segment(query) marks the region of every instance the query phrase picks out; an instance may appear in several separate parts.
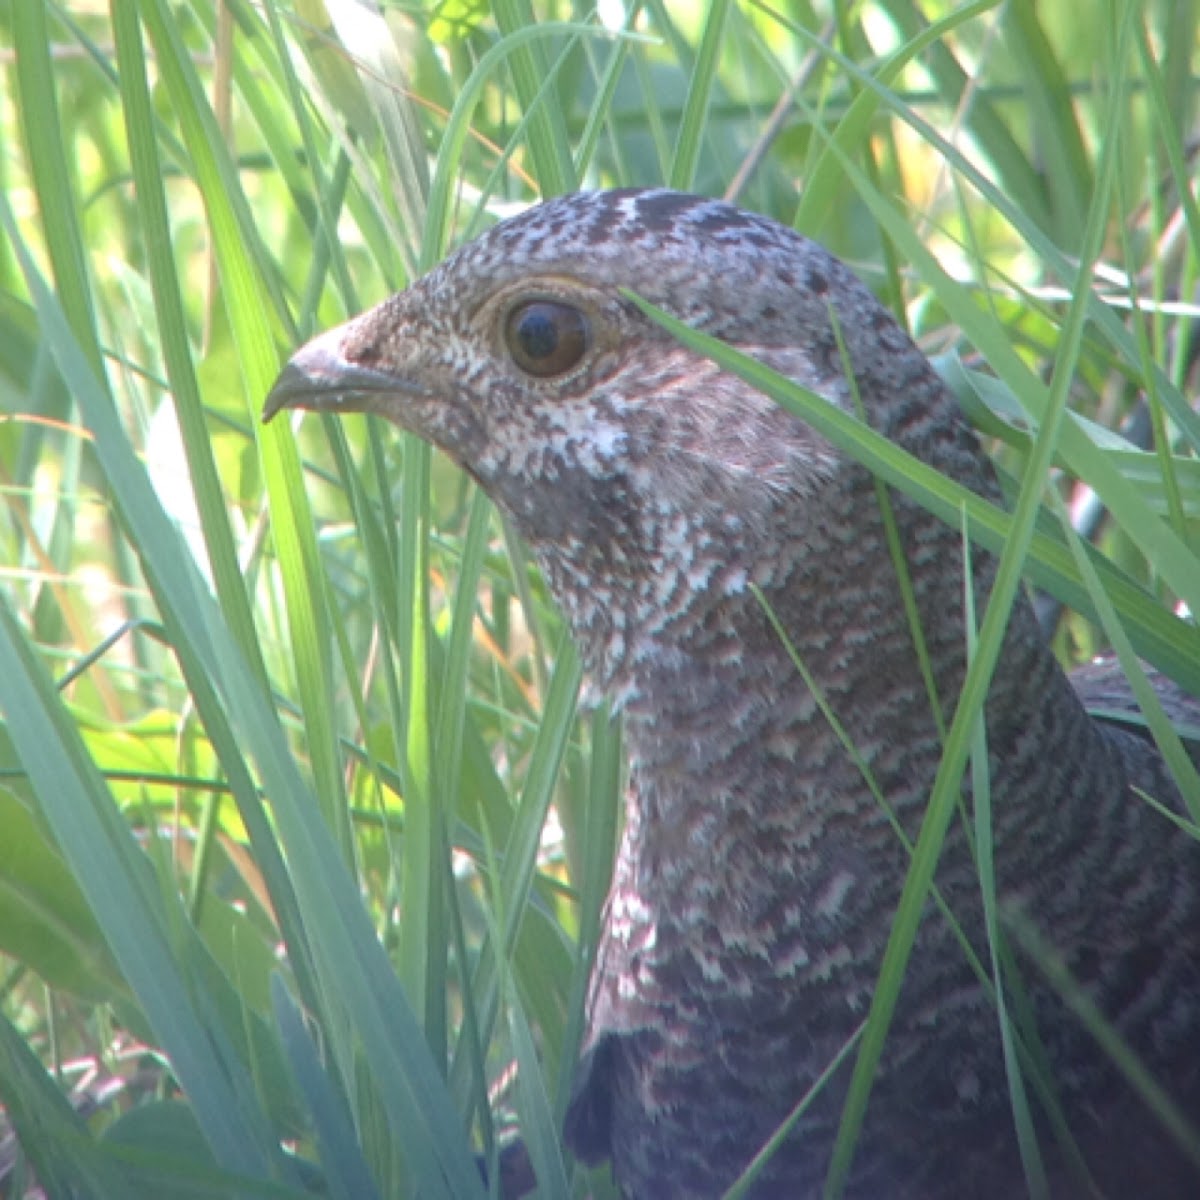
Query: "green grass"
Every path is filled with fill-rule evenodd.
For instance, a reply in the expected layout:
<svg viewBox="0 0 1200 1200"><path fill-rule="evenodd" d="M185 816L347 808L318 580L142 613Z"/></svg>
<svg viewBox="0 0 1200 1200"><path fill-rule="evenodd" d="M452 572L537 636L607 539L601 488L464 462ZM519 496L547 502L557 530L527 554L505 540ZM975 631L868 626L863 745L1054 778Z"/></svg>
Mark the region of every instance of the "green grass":
<svg viewBox="0 0 1200 1200"><path fill-rule="evenodd" d="M576 715L580 668L542 583L500 518L445 461L373 421L259 425L262 399L291 348L425 271L507 205L584 186L665 183L733 198L813 235L858 267L929 351L983 429L1017 499L1005 514L942 479L843 414L718 347L706 346L879 474L1003 556L1000 588L979 622L971 670L865 1030L836 1173L844 1172L959 779L970 757L1001 623L1022 574L1071 606L1055 642L1068 661L1112 644L1136 678L1138 655L1200 692L1200 639L1173 607L1200 609L1200 422L1190 408L1200 217L1193 198L1198 13L1168 0L1048 5L638 4L626 31L603 28L587 6L525 2L368 6L341 1L0 0L0 489L7 517L0 529L0 1099L23 1144L12 1195L36 1173L55 1196L301 1196L316 1166L334 1197L486 1196L474 1163L518 1119L550 1194L611 1195L603 1172L585 1177L558 1138L582 1027L582 1003L620 820L621 733L604 714ZM1056 516L1086 485L1111 514L1089 549ZM1199 817L1200 785L1161 713L1145 711ZM97 1087L79 1079L79 1061L125 1085L82 1118L63 1099ZM1148 405L1149 448L1111 438L1140 401Z"/></svg>

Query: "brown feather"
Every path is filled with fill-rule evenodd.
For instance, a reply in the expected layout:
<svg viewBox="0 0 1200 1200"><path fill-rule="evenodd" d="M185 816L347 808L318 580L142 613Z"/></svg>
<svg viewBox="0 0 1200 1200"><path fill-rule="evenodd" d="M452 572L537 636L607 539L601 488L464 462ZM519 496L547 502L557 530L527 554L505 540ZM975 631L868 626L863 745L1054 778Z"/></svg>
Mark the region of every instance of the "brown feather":
<svg viewBox="0 0 1200 1200"><path fill-rule="evenodd" d="M596 694L611 697L625 715L630 763L628 813L591 992L587 1042L567 1123L567 1142L587 1162L609 1159L625 1196L662 1199L721 1195L854 1033L867 1012L910 856L898 831L915 838L941 754L938 718L950 720L965 672L961 536L900 495L892 503L936 686L936 702L925 689L871 475L755 391L670 339L621 294L625 287L852 410L832 309L871 425L981 496L999 496L989 465L939 377L883 308L843 265L787 228L711 200L633 189L560 198L493 228L410 289L298 352L267 405L378 412L439 446L476 478L525 535L572 627ZM1188 1118L1200 1123L1200 859L1195 841L1134 794L1138 787L1183 814L1156 747L1138 729L1090 718L1085 703L1134 710L1114 668L1091 668L1072 683L1045 646L1026 601L1017 599L986 708L998 891L1005 911L1036 930ZM848 1194L868 1198L1011 1197L1025 1193L995 1012L951 925L932 903L919 932L861 1137ZM1200 1196L1197 1145L1181 1148L1130 1089L1035 965L1016 957L1068 1127L1099 1192L1045 1127L1040 1129L1053 1196ZM820 1196L849 1072L839 1071L759 1178L756 1196ZM577 365L545 378L526 372L511 355L511 324L530 302L582 313L588 344ZM935 882L975 954L989 962L977 871L964 821L952 825ZM882 807L778 637L754 590L764 595L887 803ZM970 566L980 612L993 583L995 558L975 549ZM1195 721L1200 705L1159 679L1173 715Z"/></svg>

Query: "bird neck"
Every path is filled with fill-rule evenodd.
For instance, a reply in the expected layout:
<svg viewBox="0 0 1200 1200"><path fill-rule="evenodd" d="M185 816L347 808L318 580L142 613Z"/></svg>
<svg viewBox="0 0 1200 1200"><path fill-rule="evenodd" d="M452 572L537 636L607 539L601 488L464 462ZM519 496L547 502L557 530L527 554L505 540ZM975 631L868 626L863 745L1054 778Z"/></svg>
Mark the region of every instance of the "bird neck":
<svg viewBox="0 0 1200 1200"><path fill-rule="evenodd" d="M740 911L762 918L784 894L818 912L857 885L860 898L880 887L899 891L908 857L891 824L893 816L914 839L942 756L942 732L952 716L965 675L967 632L963 613L964 557L960 536L902 497L892 501L924 644L918 653L870 478L856 469L824 497L824 512L809 511L803 530L787 524L767 556L771 565L743 564L759 588L709 595L640 647L632 642L615 677L625 713L631 768L630 812L621 886L642 896L649 909L710 921L709 893L737 894ZM1085 753L1100 737L1043 641L1025 599L1017 598L986 709L996 806L1010 808L998 822L997 833L1056 819L1040 801L1019 791L1021 770L1068 743ZM980 612L991 588L995 561L975 550L971 570ZM928 690L920 656L925 655L935 695ZM1017 812L1029 801L1041 807L1034 813Z"/></svg>

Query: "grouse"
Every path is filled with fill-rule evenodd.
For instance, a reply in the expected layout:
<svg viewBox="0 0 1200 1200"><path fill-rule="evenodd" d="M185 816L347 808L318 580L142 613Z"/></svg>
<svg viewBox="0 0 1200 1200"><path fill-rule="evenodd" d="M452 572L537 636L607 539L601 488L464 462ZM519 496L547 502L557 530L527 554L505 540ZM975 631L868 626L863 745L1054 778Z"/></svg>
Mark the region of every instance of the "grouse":
<svg viewBox="0 0 1200 1200"><path fill-rule="evenodd" d="M829 1071L863 1022L967 664L966 572L982 612L997 560L899 493L882 505L874 477L768 398L669 335L630 299L630 291L853 412L910 453L989 500L1000 498L992 469L952 397L924 356L850 269L788 227L720 202L664 190L627 189L562 196L497 225L403 292L300 349L272 389L264 418L286 407L380 414L438 447L473 477L526 538L579 644L593 697L607 697L624 716L629 762L627 813L590 990L586 1041L566 1122L567 1145L587 1163L609 1159L622 1195L648 1200L722 1195L805 1097L809 1101L752 1185L756 1197L820 1197L846 1094L850 1067ZM1185 1130L1200 1121L1200 855L1169 773L1143 728L1090 716L1088 701L1135 709L1114 667L1096 664L1068 677L1051 653L1023 596L1014 604L985 709L997 896L1005 912L1031 927L1169 1098L1186 1127L1171 1134L1013 938L1003 953L1034 1124L1050 1196L1200 1196L1200 1148ZM937 869L868 1104L845 1194L872 1200L1010 1198L1027 1194L995 1001L989 997L987 929L970 827L969 779ZM1169 713L1195 721L1200 704L1155 676ZM905 562L897 568L885 507ZM919 621L906 612L903 572Z"/></svg>

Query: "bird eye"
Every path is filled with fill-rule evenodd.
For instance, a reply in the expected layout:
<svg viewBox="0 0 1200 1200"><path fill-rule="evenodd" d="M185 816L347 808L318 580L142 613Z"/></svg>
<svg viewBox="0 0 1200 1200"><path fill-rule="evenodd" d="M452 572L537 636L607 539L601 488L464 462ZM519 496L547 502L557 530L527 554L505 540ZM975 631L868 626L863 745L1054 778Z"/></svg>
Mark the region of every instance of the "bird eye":
<svg viewBox="0 0 1200 1200"><path fill-rule="evenodd" d="M588 349L589 327L586 317L578 308L562 303L545 300L539 300L519 304L507 315L504 332L506 345L515 363L523 371L538 378L548 378L563 374L578 364Z"/></svg>

